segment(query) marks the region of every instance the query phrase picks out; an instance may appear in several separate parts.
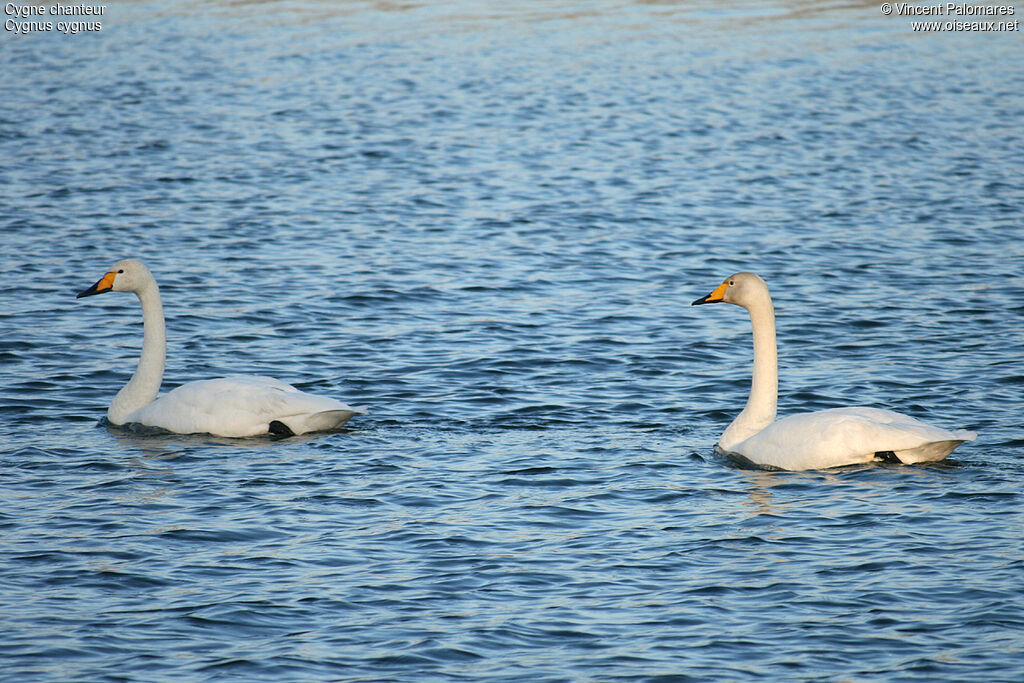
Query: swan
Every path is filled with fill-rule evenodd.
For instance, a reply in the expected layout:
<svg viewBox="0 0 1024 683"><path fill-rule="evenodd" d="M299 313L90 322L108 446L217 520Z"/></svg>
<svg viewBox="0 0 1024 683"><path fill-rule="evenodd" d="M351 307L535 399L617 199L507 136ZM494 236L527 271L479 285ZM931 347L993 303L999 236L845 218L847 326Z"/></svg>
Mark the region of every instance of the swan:
<svg viewBox="0 0 1024 683"><path fill-rule="evenodd" d="M924 423L912 417L888 410L866 407L837 408L788 416L776 421L778 383L775 317L769 290L763 279L754 273L742 272L730 276L709 294L691 303L697 305L724 302L741 306L749 311L753 332L753 372L750 394L745 407L721 435L717 448L722 452L738 455L758 466L787 470L819 469L872 462L877 459L907 464L941 460L962 443L976 439L976 433L965 430L948 430Z"/></svg>
<svg viewBox="0 0 1024 683"><path fill-rule="evenodd" d="M108 421L114 425L139 424L181 434L204 433L228 437L244 437L267 434L293 435L339 428L355 414L366 413L362 407L351 407L340 401L303 392L288 384L272 378L257 376L236 376L188 382L158 397L165 367L166 349L166 333L161 298L155 278L142 262L131 259L118 262L95 284L78 294L76 299L112 291L135 293L143 307L144 339L137 369L128 382L115 396L107 412Z"/></svg>

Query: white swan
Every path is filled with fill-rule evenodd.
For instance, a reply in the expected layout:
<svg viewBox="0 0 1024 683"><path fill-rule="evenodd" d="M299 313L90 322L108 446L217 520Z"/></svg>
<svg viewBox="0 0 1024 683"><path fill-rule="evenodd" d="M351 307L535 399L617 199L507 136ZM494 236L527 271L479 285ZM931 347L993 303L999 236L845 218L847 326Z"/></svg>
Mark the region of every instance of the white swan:
<svg viewBox="0 0 1024 683"><path fill-rule="evenodd" d="M146 266L138 260L124 260L117 263L93 286L78 294L79 298L111 291L134 292L143 306L144 340L137 369L129 381L116 395L107 412L108 419L113 425L139 424L178 433L206 433L230 437L244 437L271 433L289 435L340 428L355 414L366 412L363 408L349 406L335 399L308 394L273 378L254 376L238 376L189 382L157 398L165 368L166 346L165 324L160 294L156 281Z"/></svg>
<svg viewBox="0 0 1024 683"><path fill-rule="evenodd" d="M753 330L754 355L752 385L747 405L720 436L718 448L725 452L739 455L757 465L788 470L816 469L871 462L877 458L909 464L943 459L964 441L974 441L976 433L965 430L952 431L933 426L897 412L865 407L838 408L794 415L775 421L778 383L775 320L773 306L767 285L757 274L745 272L732 275L705 297L695 300L692 305L725 302L742 306L749 312Z"/></svg>

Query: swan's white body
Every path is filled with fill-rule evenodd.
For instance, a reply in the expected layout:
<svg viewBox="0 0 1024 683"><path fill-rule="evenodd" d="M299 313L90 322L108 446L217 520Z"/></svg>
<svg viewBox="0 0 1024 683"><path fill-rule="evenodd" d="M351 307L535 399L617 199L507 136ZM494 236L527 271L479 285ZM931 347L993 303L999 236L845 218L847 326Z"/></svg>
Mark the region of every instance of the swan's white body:
<svg viewBox="0 0 1024 683"><path fill-rule="evenodd" d="M355 414L365 412L363 408L349 406L335 399L308 394L273 378L254 376L237 376L189 382L158 398L166 357L166 331L159 289L150 271L138 260L119 261L97 284L79 294L79 298L109 291L128 291L137 294L143 309L144 339L138 367L128 383L116 395L108 410L108 420L115 425L138 424L178 433L206 433L230 437L246 437L271 433L296 434L340 428Z"/></svg>
<svg viewBox="0 0 1024 683"><path fill-rule="evenodd" d="M965 430L946 430L893 411L864 407L839 408L789 416L776 421L778 377L774 310L767 285L754 273L739 273L730 277L711 293L692 304L728 302L748 309L753 329L754 365L751 392L745 407L722 434L718 446L722 451L738 455L759 466L790 470L816 469L873 462L880 454L891 455L906 464L941 460L964 441L974 441L976 433Z"/></svg>

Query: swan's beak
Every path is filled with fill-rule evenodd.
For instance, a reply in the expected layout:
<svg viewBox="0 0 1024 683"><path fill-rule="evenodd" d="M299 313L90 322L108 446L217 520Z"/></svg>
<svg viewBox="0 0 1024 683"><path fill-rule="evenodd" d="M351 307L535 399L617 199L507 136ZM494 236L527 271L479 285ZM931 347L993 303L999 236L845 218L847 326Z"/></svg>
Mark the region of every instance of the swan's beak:
<svg viewBox="0 0 1024 683"><path fill-rule="evenodd" d="M97 282L87 289L79 293L76 298L81 298L106 292L112 290L116 273L112 272L108 272Z"/></svg>
<svg viewBox="0 0 1024 683"><path fill-rule="evenodd" d="M707 295L692 302L692 305L698 305L712 303L718 303L724 301L724 296L728 283L727 281L720 284L717 288Z"/></svg>

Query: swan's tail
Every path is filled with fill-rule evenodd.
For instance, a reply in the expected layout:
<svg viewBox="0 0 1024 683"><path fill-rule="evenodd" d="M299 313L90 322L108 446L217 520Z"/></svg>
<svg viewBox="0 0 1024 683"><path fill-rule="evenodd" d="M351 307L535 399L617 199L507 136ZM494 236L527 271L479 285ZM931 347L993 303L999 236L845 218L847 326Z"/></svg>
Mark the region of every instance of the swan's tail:
<svg viewBox="0 0 1024 683"><path fill-rule="evenodd" d="M356 414L366 414L366 409L362 407L353 407L346 409L328 410L315 413L284 417L274 421L283 425L295 435L312 432L329 431L341 428Z"/></svg>
<svg viewBox="0 0 1024 683"><path fill-rule="evenodd" d="M953 450L966 441L975 441L976 433L965 430L959 430L954 433L957 439L931 442L914 448L894 451L893 454L904 464L939 461L948 456Z"/></svg>

